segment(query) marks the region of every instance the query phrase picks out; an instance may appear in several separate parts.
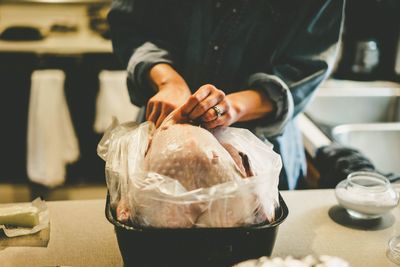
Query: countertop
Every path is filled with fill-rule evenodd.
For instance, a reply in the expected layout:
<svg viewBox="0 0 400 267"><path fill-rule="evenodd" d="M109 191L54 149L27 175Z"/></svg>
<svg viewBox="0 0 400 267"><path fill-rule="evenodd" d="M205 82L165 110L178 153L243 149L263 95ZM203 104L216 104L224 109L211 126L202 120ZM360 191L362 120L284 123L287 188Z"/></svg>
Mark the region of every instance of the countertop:
<svg viewBox="0 0 400 267"><path fill-rule="evenodd" d="M385 217L388 228L380 230L363 230L346 227L334 222L328 214L337 203L333 190L305 190L303 191L282 191L282 195L289 209L289 215L286 221L280 226L274 250L272 256L286 257L288 255L302 257L310 254L315 255L331 255L340 257L350 262L352 266L396 266L387 259L386 254L387 243L391 237L400 234L400 211L398 207ZM122 266L122 262L112 225L107 221L104 215L104 200L85 200L83 201L68 201L48 202L51 216L50 239L46 247L7 247L0 251L0 260L1 266L71 266ZM4 240L0 239L0 246L4 245Z"/></svg>
<svg viewBox="0 0 400 267"><path fill-rule="evenodd" d="M302 257L309 254L318 255L329 255L341 257L351 263L351 266L369 266L374 267L397 266L388 259L386 255L387 244L390 238L400 234L400 207L396 208L384 218L393 225L385 229L379 230L361 230L347 227L339 224L333 221L328 214L331 209L338 205L334 194L334 190L314 190L292 191L283 192L282 195L289 208L289 215L287 219L280 227L274 250L272 256L286 257L288 255L292 255L296 257Z"/></svg>
<svg viewBox="0 0 400 267"><path fill-rule="evenodd" d="M99 35L87 30L84 30L76 33L60 34L54 34L39 41L4 41L0 40L0 52L28 52L40 54L71 55L87 53L112 53L112 48L111 41L103 38Z"/></svg>
<svg viewBox="0 0 400 267"><path fill-rule="evenodd" d="M68 33L50 33L47 37L42 40L36 41L10 41L0 40L0 52L25 52L41 54L51 54L70 55L86 53L112 53L112 46L111 41L103 38L98 34L89 29L89 19L87 13L87 4L80 3L74 4L24 4L16 4L9 3L0 5L0 33L9 26L22 25L27 25L34 26L48 33L50 27L55 23L64 23L76 25L78 29L76 32Z"/></svg>

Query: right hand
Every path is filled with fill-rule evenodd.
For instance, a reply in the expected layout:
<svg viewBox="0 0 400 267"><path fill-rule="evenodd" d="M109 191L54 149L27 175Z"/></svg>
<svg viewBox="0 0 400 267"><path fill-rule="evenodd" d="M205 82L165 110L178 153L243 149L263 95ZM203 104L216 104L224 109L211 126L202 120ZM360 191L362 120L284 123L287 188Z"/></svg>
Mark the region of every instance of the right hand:
<svg viewBox="0 0 400 267"><path fill-rule="evenodd" d="M158 128L167 116L174 110L182 105L189 98L191 94L190 90L186 87L177 86L172 84L168 84L159 89L159 91L148 101L146 113L146 119L155 123L155 126Z"/></svg>

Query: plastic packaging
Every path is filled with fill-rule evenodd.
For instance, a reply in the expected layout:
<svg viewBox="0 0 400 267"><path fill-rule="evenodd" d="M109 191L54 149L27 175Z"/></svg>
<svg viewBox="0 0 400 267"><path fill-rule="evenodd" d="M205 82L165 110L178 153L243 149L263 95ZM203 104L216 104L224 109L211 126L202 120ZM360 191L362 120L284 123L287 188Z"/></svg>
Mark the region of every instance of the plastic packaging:
<svg viewBox="0 0 400 267"><path fill-rule="evenodd" d="M118 125L115 121L104 135L98 146L98 154L106 163L106 176L110 197L110 207L116 211L117 219L123 222L129 221L135 225L147 226L159 228L222 227L236 227L260 223L274 220L275 211L279 204L278 186L279 176L282 165L280 157L272 149L272 145L262 142L248 130L229 127L216 130L211 133L205 129L187 124L164 123L156 130L153 124L147 122L139 125L131 123ZM243 166L237 162L243 160Z"/></svg>
<svg viewBox="0 0 400 267"><path fill-rule="evenodd" d="M4 225L0 225L0 229L2 229L7 237L12 237L32 234L36 233L48 227L50 219L49 218L49 211L47 206L45 202L39 198L38 198L30 203L23 203L18 205L25 206L31 206L36 207L39 211L39 224L33 227L34 228L18 227L13 227ZM5 205L3 206L7 206L9 205Z"/></svg>

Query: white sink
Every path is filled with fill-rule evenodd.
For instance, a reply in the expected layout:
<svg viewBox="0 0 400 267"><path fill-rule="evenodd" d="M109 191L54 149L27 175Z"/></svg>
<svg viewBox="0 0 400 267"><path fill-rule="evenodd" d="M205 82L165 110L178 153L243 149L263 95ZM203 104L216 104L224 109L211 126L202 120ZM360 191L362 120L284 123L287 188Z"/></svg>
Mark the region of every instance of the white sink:
<svg viewBox="0 0 400 267"><path fill-rule="evenodd" d="M362 82L329 80L322 85L305 111L305 115L301 114L298 119L306 150L311 156L315 156L316 150L320 147L334 142L360 150L365 156L371 160L377 169L386 172L393 172L400 173L400 84L389 82Z"/></svg>
<svg viewBox="0 0 400 267"><path fill-rule="evenodd" d="M322 126L329 127L333 127L341 124L356 123L396 122L400 121L400 89L398 88L346 88L326 88L322 87L317 93L312 102L310 103L305 112L314 122Z"/></svg>
<svg viewBox="0 0 400 267"><path fill-rule="evenodd" d="M400 123L381 123L377 124L351 124L338 126L332 129L332 138L339 143L359 150L368 158L372 161L377 169L386 172L391 172L400 173Z"/></svg>

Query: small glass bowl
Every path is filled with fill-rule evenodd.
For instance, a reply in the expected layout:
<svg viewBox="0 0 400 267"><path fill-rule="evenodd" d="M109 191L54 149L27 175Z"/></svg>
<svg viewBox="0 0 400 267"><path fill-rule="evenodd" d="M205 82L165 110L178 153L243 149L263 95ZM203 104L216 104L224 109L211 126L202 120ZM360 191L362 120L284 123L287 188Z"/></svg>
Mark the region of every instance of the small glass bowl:
<svg viewBox="0 0 400 267"><path fill-rule="evenodd" d="M365 172L361 171L359 172L355 172L348 175L347 179L340 182L335 189L335 195L340 205L345 208L348 213L353 217L359 219L375 219L382 216L398 205L399 201L399 194L392 186L387 178L375 172Z"/></svg>
<svg viewBox="0 0 400 267"><path fill-rule="evenodd" d="M397 264L400 264L400 236L395 236L391 238L388 243L388 248L387 255L391 261L392 261Z"/></svg>

